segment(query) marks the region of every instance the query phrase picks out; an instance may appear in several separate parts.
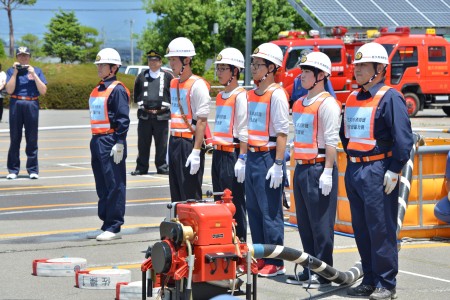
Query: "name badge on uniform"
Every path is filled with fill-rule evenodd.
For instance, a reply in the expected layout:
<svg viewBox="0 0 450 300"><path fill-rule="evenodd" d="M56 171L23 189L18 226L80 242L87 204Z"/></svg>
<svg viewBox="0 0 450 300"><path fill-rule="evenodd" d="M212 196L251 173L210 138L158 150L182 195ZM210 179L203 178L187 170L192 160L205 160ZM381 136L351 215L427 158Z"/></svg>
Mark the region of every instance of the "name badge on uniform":
<svg viewBox="0 0 450 300"><path fill-rule="evenodd" d="M144 87L147 87L148 86L148 82L146 80L144 83Z"/></svg>

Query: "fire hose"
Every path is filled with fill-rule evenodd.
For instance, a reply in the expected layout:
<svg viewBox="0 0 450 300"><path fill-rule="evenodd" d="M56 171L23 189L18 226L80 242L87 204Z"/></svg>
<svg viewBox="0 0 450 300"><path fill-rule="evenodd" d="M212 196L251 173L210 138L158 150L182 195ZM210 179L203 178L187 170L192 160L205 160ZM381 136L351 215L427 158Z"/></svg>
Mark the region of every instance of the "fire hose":
<svg viewBox="0 0 450 300"><path fill-rule="evenodd" d="M189 299L193 296L192 283L211 282L219 280L234 280L237 266L241 264L247 267L246 300L251 298L251 288L253 284L253 296L256 300L256 285L257 267L256 262L250 263L251 258L269 258L290 261L308 268L319 275L338 284L351 284L360 278L363 274L361 262L358 262L346 272L342 272L314 257L302 251L278 245L256 244L252 246L241 242L235 237L233 216L235 211L230 190L225 190L221 201L187 201L173 206L176 218L163 221L160 226L161 241L156 243L152 248L147 259L141 266L142 276L142 299L152 295L153 281L162 287L161 292L164 293L164 289L170 277L174 282L174 292L175 299ZM398 209L397 220L397 237L401 229L406 210L411 184L414 156L420 140L420 135L414 133L414 144L410 153L410 158L403 168L399 183ZM149 290L145 290L148 284Z"/></svg>
<svg viewBox="0 0 450 300"><path fill-rule="evenodd" d="M265 258L280 259L293 262L309 268L316 273L325 278L338 284L350 284L359 279L363 274L361 262L358 262L346 272L342 272L336 269L322 261L302 251L278 245L254 244L253 247L253 258ZM410 191L413 167L413 163L418 143L421 138L418 134L414 133L413 136L414 143L410 153L410 158L403 168L401 175L399 187L397 224L397 237L401 229L407 206Z"/></svg>

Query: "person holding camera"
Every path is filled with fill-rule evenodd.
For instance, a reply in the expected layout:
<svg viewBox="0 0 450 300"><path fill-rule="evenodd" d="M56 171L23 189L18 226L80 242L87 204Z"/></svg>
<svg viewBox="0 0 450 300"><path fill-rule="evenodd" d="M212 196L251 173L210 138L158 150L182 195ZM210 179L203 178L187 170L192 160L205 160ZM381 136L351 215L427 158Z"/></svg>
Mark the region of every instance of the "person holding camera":
<svg viewBox="0 0 450 300"><path fill-rule="evenodd" d="M162 63L162 55L154 50L150 50L147 55L149 69L144 71L139 74L135 81L134 88L134 102L138 104L139 108L137 112L138 120L138 154L135 171L130 172L132 176L148 174L150 150L153 136L155 143L155 163L158 174L168 175L169 172L166 160L168 137L168 128L170 116L170 83L174 76L170 73L161 69Z"/></svg>
<svg viewBox="0 0 450 300"><path fill-rule="evenodd" d="M20 170L20 145L22 138L22 129L25 128L26 147L25 150L27 157L26 168L30 179L39 179L38 154L38 143L37 145L38 136L39 103L38 99L40 95L45 95L47 88L47 81L41 69L30 65L31 52L28 47L19 47L16 51L17 61L7 71L6 88L6 92L11 95L10 102L9 118L10 140L10 146L7 161L8 174L6 178L11 180L17 178Z"/></svg>

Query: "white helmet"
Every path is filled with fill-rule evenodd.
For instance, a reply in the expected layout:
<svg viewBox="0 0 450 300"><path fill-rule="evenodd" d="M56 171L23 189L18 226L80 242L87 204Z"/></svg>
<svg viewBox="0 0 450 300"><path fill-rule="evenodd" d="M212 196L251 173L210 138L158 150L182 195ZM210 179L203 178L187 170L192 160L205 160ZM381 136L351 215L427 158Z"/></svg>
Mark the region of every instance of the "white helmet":
<svg viewBox="0 0 450 300"><path fill-rule="evenodd" d="M237 67L242 69L245 68L245 62L243 54L237 49L235 48L228 48L224 49L217 55L216 60L214 64L226 64L233 65Z"/></svg>
<svg viewBox="0 0 450 300"><path fill-rule="evenodd" d="M382 45L375 42L371 42L361 46L356 54L354 59L353 64L368 62L373 62L380 63L385 65L389 65L388 55L386 50Z"/></svg>
<svg viewBox="0 0 450 300"><path fill-rule="evenodd" d="M329 58L325 53L321 52L312 52L308 54L301 57L301 61L299 65L300 67L303 66L310 66L318 69L324 71L327 75L331 75L331 62Z"/></svg>
<svg viewBox="0 0 450 300"><path fill-rule="evenodd" d="M280 47L275 44L271 43L263 43L258 47L256 48L251 56L254 57L259 57L268 60L272 62L276 65L280 67L282 65L283 57L283 53Z"/></svg>
<svg viewBox="0 0 450 300"><path fill-rule="evenodd" d="M107 64L122 65L121 60L120 54L114 49L112 48L105 48L101 50L100 50L97 55L94 64L100 64L104 63Z"/></svg>
<svg viewBox="0 0 450 300"><path fill-rule="evenodd" d="M195 48L192 42L188 39L184 37L180 37L173 39L169 44L166 53L165 57L191 57L196 55L195 50Z"/></svg>

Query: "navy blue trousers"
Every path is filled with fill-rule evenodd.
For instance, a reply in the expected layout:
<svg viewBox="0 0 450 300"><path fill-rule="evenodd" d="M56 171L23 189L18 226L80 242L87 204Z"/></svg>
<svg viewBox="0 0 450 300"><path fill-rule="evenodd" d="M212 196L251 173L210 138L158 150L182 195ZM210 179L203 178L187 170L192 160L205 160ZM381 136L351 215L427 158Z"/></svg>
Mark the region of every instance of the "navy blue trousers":
<svg viewBox="0 0 450 300"><path fill-rule="evenodd" d="M238 183L234 171L234 166L240 151L237 148L236 152L228 152L217 150L213 151L213 155L211 173L212 176L213 192L222 192L227 188L232 191L233 198L233 202L236 208L236 212L233 218L237 221L236 232L237 236L245 241L247 236L247 228L246 209L244 187L244 183ZM215 196L215 200L220 200L222 196Z"/></svg>
<svg viewBox="0 0 450 300"><path fill-rule="evenodd" d="M197 173L193 175L190 174L190 165L185 167L186 162L188 157L192 151L194 144L194 140L178 137L171 136L169 140L169 180L171 196L171 201L176 202L185 201L189 199L202 200L202 185L204 169L205 152L202 150L200 154L200 167Z"/></svg>
<svg viewBox="0 0 450 300"><path fill-rule="evenodd" d="M113 158L110 154L113 147L116 143L112 135L97 135L93 136L90 143L91 155L91 163L96 185L96 189L99 200L98 203L98 216L104 222L100 230L116 233L120 232L121 227L124 223L125 208L126 202L126 170L127 146L125 142L124 147L124 155L122 161L118 164L114 163Z"/></svg>
<svg viewBox="0 0 450 300"><path fill-rule="evenodd" d="M284 223L282 207L282 184L276 189L270 188L270 180L265 179L268 171L273 165L275 158L275 150L265 152L248 152L246 165L245 184L246 205L253 244L259 244L284 245ZM272 259L265 259L266 264L281 266L285 265L282 260Z"/></svg>
<svg viewBox="0 0 450 300"><path fill-rule="evenodd" d="M146 120L140 119L138 121L138 155L136 169L143 173L147 173L149 169L150 150L152 142L152 138L154 138L155 144L155 165L158 171L166 171L168 166L167 165L166 160L168 137L168 120L158 120L155 118L150 117Z"/></svg>
<svg viewBox="0 0 450 300"><path fill-rule="evenodd" d="M336 163L333 168L333 173L332 188L329 195L324 196L319 188L319 179L324 169L324 162L310 165L296 165L294 176L294 192L297 222L301 240L305 252L317 258L333 267L334 227L336 214L338 183L338 173ZM307 274L309 268L304 268L304 273Z"/></svg>
<svg viewBox="0 0 450 300"><path fill-rule="evenodd" d="M357 245L361 258L364 275L362 284L391 289L396 286L396 276L398 272L398 255L396 235L397 223L398 205L399 183L389 196L385 194L383 184L385 172L389 166L390 158L381 160L372 162L356 163L348 162L345 177L346 190L350 205L352 220L352 224Z"/></svg>
<svg viewBox="0 0 450 300"><path fill-rule="evenodd" d="M22 129L25 128L25 137L26 143L25 152L27 156L27 160L26 167L28 174L34 173L39 174L38 159L38 132L39 110L39 102L37 101L19 100L11 98L9 116L10 142L10 147L8 153L7 166L9 173L19 174L20 168L20 146L22 138Z"/></svg>

